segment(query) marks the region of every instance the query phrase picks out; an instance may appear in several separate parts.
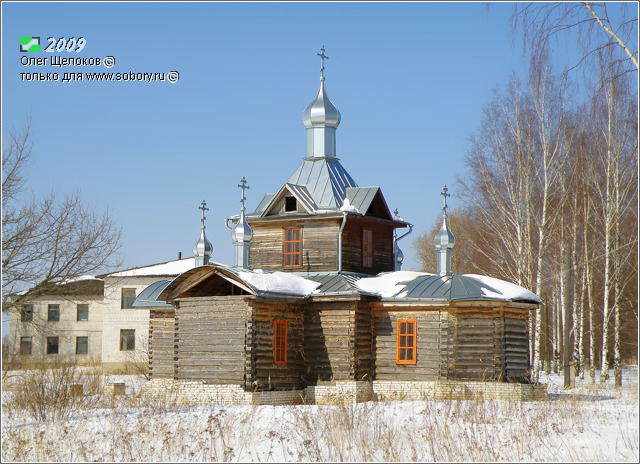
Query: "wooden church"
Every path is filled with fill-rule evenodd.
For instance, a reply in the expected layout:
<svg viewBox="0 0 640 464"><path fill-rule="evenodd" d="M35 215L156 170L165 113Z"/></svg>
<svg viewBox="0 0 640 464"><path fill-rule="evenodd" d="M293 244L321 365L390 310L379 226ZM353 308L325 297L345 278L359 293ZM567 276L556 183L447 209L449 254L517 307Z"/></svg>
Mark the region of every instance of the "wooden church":
<svg viewBox="0 0 640 464"><path fill-rule="evenodd" d="M193 248L197 266L171 281L156 282L139 295L134 306L150 310L149 369L153 384L202 385L215 392L218 400L231 390L254 394L261 392L320 392L320 386L339 395L347 385L369 393L355 398L382 397L398 389L408 392L445 382L529 383L529 313L540 305L539 297L513 284L483 276L452 274L450 260L455 238L448 227L445 185L442 229L434 239L438 262L435 274L401 271L402 255L397 229L411 229L411 224L391 214L380 187L360 187L336 157L336 132L342 116L327 95L322 65L318 94L302 114L307 134L307 156L276 193L265 195L253 213L244 213L246 181L242 178L242 213L226 220L234 245L234 266L208 263L213 249L205 234L203 201L201 236Z"/></svg>

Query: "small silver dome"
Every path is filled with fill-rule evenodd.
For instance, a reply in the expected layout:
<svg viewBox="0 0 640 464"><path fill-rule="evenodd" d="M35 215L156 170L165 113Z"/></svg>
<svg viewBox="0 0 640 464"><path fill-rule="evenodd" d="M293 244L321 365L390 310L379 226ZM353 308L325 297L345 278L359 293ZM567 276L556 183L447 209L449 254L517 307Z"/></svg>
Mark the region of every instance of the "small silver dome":
<svg viewBox="0 0 640 464"><path fill-rule="evenodd" d="M340 123L341 118L340 113L335 105L332 103L327 94L324 85L324 76L320 76L320 87L317 95L313 101L303 110L302 120L306 128L319 127L330 127L337 128Z"/></svg>
<svg viewBox="0 0 640 464"><path fill-rule="evenodd" d="M205 200L203 200L198 208L202 211L201 226L201 232L200 237L194 245L192 249L195 259L196 266L207 265L214 249L213 246L206 237L205 230L205 223L206 217L204 216L205 212L209 210L206 206Z"/></svg>
<svg viewBox="0 0 640 464"><path fill-rule="evenodd" d="M395 257L396 263L397 265L401 265L404 259L404 256L402 251L396 244L396 250Z"/></svg>
<svg viewBox="0 0 640 464"><path fill-rule="evenodd" d="M436 250L446 249L447 248L452 249L455 244L455 238L451 231L449 230L447 220L446 213L443 218L443 222L440 230L434 238L434 243Z"/></svg>
<svg viewBox="0 0 640 464"><path fill-rule="evenodd" d="M205 234L204 228L202 228L200 237L193 247L193 251L194 257L203 259L204 264L208 264L208 258L213 254L214 248L207 238Z"/></svg>
<svg viewBox="0 0 640 464"><path fill-rule="evenodd" d="M236 225L233 229L231 233L233 243L251 242L252 236L252 229L246 221L243 211Z"/></svg>

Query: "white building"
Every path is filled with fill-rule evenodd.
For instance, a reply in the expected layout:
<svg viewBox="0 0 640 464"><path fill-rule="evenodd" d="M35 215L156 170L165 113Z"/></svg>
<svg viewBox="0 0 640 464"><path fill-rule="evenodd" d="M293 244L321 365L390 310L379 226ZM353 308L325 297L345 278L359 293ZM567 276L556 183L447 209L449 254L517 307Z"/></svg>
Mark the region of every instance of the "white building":
<svg viewBox="0 0 640 464"><path fill-rule="evenodd" d="M104 285L102 337L102 348L101 352L102 366L106 372L119 372L148 367L148 352L149 310L136 308L132 306L135 299L143 290L153 283L163 279L171 280L181 273L193 268L195 264L195 257L121 271L104 276Z"/></svg>
<svg viewBox="0 0 640 464"><path fill-rule="evenodd" d="M21 363L56 362L75 362L79 364L95 364L101 362L103 318L103 280L91 276L87 276L79 280L61 286L58 294L35 299L24 305L19 312L10 312L10 352L16 354L16 360Z"/></svg>
<svg viewBox="0 0 640 464"><path fill-rule="evenodd" d="M156 281L164 279L170 280L195 266L195 258L191 257L117 272L96 277L90 276L59 286L60 290L57 295L49 295L32 300L21 309L20 313L14 312L10 313L10 352L16 354L15 360L20 364L68 362L79 364L101 364L106 372L133 372L147 367L148 351L149 310L132 308L132 304L141 291Z"/></svg>

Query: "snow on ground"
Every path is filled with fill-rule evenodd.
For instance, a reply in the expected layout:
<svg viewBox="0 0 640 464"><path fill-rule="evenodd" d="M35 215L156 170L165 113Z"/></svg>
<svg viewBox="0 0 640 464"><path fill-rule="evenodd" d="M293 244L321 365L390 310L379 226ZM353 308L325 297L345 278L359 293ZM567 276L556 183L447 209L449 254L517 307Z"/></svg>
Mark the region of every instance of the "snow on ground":
<svg viewBox="0 0 640 464"><path fill-rule="evenodd" d="M603 388L591 385L589 380L577 379L575 389L563 391L561 374L542 375L541 381L548 384L549 400L531 402L483 400L369 402L346 406L174 406L142 400L132 395L144 381L139 376L110 376L109 381L123 380L133 387L128 397L118 397L112 406L83 411L68 420L48 423L34 423L28 416L10 413L10 408L2 407L2 461L196 461L555 461L605 461L638 462L638 372L635 366L624 371L622 389L614 389L610 380ZM3 406L11 397L3 390Z"/></svg>

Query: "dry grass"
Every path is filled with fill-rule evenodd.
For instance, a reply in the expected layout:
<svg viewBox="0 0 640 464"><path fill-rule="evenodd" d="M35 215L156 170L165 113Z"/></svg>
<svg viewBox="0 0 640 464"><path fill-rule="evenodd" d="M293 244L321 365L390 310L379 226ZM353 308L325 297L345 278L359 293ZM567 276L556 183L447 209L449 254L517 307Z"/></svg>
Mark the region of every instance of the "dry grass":
<svg viewBox="0 0 640 464"><path fill-rule="evenodd" d="M90 395L69 398L75 405L57 412L51 408L46 420L31 411L23 395L3 391L2 461L19 461L282 461L572 461L612 460L638 462L637 388L623 391L582 390L580 394L557 394L547 401L532 402L476 400L432 400L405 402L369 402L352 405L316 406L186 406L171 394L164 398L150 398L137 395L111 396L92 389ZM69 379L90 384L100 377L85 372L77 378L67 373Z"/></svg>

